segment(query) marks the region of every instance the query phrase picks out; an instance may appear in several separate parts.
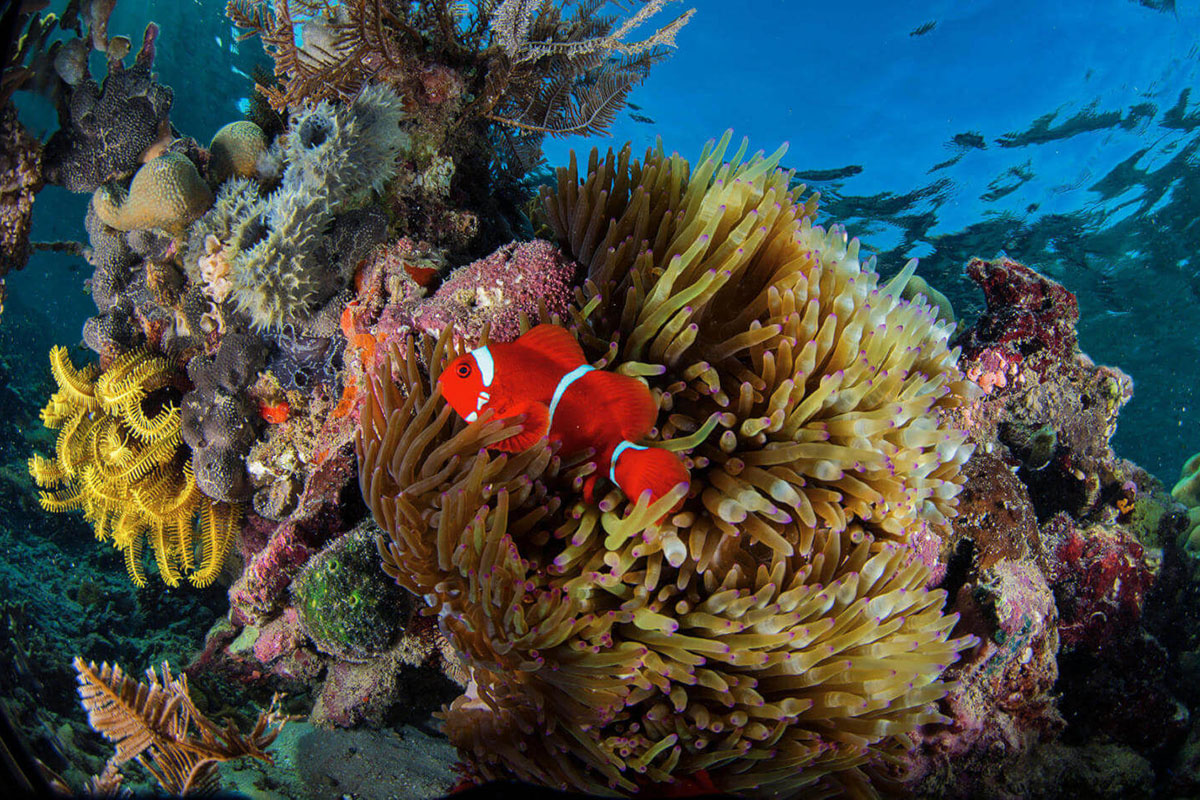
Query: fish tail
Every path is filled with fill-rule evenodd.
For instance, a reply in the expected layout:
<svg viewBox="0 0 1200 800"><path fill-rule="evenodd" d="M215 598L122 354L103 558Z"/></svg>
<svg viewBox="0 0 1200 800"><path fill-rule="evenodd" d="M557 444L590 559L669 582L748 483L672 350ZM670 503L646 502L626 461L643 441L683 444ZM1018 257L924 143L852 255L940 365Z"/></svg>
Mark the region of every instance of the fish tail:
<svg viewBox="0 0 1200 800"><path fill-rule="evenodd" d="M690 484L690 476L687 469L675 454L659 448L637 445L626 440L621 442L614 448L610 463L610 479L617 484L628 498L635 500L644 492L650 490L652 502L666 495L679 484Z"/></svg>

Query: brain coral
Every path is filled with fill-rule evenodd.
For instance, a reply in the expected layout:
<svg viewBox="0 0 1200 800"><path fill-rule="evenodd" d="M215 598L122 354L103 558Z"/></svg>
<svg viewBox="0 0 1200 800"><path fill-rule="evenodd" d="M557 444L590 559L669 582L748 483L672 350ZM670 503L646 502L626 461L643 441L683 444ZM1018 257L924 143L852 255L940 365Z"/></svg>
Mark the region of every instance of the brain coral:
<svg viewBox="0 0 1200 800"><path fill-rule="evenodd" d="M157 228L180 233L192 222L204 214L213 203L213 194L191 161L181 153L168 152L153 159L137 171L128 189L113 183L103 185L93 194L92 205L97 217L108 226L123 231Z"/></svg>
<svg viewBox="0 0 1200 800"><path fill-rule="evenodd" d="M212 184L218 185L231 177L252 178L256 176L258 160L267 150L267 139L261 128L254 123L246 120L241 120L226 124L215 133L210 145L209 179Z"/></svg>
<svg viewBox="0 0 1200 800"><path fill-rule="evenodd" d="M693 485L680 510L663 516L680 497L630 504L614 489L595 506L582 502L578 487L591 465L561 462L544 441L517 455L496 455L484 448L513 432L502 420L462 424L432 388L442 366L457 353L446 334L385 362L373 382L358 441L361 489L387 537L384 569L423 600L468 670L467 690L445 712L445 730L478 777L511 776L593 792L631 794L706 774L718 790L770 797L873 793L868 778L910 743L907 734L923 723L942 721L934 703L947 692L938 677L970 640L948 638L957 618L943 614L944 593L925 589L930 571L904 546L911 532L953 513L968 448L961 433L942 424L938 409L960 405L969 390L947 345L949 332L928 306L902 300L858 261L857 242L810 224L816 203L801 201L774 157L726 156L727 138L706 150L696 167L658 150L632 162L627 149L602 161L594 154L582 184L572 164L543 199L561 245L585 267L588 278L570 320L592 363L647 378L662 410L653 439L688 456Z"/></svg>

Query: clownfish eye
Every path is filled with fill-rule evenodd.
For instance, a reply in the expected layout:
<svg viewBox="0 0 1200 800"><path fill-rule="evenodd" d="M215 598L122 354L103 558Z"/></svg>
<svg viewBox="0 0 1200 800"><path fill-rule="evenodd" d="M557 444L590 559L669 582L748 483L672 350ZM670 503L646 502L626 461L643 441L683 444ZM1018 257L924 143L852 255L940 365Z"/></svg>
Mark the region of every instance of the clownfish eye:
<svg viewBox="0 0 1200 800"><path fill-rule="evenodd" d="M471 366L466 363L462 363L457 367L456 372L459 377L464 378L469 377L472 371Z"/></svg>

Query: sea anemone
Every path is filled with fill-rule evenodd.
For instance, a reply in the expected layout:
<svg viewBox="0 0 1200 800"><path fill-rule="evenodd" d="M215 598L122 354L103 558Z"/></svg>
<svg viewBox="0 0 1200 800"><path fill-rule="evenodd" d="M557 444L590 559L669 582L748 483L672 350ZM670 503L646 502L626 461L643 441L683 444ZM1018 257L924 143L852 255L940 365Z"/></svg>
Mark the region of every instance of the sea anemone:
<svg viewBox="0 0 1200 800"><path fill-rule="evenodd" d="M573 160L543 201L560 244L587 272L568 321L594 364L648 379L660 408L659 426L648 439L685 455L692 484L649 505L610 491L596 506L583 502L578 489L593 465L560 460L546 440L517 455L492 455L486 448L516 431L516 422L484 418L464 426L433 388L442 366L457 354L447 333L384 359L363 410L359 448L361 489L386 537L384 570L424 601L467 669L467 691L445 711L445 730L479 778L513 775L542 784L626 795L704 773L719 790L766 796L870 792L869 777L918 725L943 720L933 704L947 691L939 675L972 640L948 638L957 618L943 614L944 592L924 589L930 572L905 546L911 532L952 515L970 448L938 411L963 403L969 389L947 344L949 332L926 304L899 298L904 278L884 288L841 229L813 227L814 200L802 202L774 156L744 159L744 147L725 161L728 136L706 149L693 173L684 159L654 150L631 162L628 148L601 161L593 151L587 179L580 183Z"/></svg>

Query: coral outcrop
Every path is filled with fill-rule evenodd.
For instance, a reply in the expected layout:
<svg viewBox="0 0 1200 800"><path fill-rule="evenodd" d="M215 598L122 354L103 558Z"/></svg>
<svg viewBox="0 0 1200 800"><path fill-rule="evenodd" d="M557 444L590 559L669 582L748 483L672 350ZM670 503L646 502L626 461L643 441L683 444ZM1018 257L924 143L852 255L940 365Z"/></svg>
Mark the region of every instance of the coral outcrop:
<svg viewBox="0 0 1200 800"><path fill-rule="evenodd" d="M0 281L7 272L23 268L31 253L29 238L34 198L43 185L41 169L41 144L28 133L17 119L15 110L10 104L0 108Z"/></svg>
<svg viewBox="0 0 1200 800"><path fill-rule="evenodd" d="M659 407L658 444L685 454L693 475L690 494L630 504L614 489L593 506L582 501L579 487L593 465L561 462L543 442L517 455L493 457L485 448L513 431L498 420L461 425L433 388L441 366L456 354L449 332L383 362L361 415L360 480L363 494L387 536L384 570L422 599L465 666L466 692L445 711L445 730L479 778L514 775L548 785L626 794L704 779L723 792L871 792L868 776L909 745L908 732L943 719L934 702L947 692L938 675L972 640L949 638L956 619L943 613L944 593L925 589L930 570L905 545L912 532L951 517L970 445L940 414L965 403L970 391L947 344L949 333L926 304L905 302L884 286L841 231L813 227L814 202L802 202L773 157L726 153L727 136L694 165L656 149L637 162L626 151L590 160L587 178L565 169L544 203L561 245L585 270L587 283L567 320L592 362L648 379Z"/></svg>
<svg viewBox="0 0 1200 800"><path fill-rule="evenodd" d="M977 442L999 441L1018 464L1020 478L1030 492L1040 524L1061 510L1078 517L1091 514L1111 498L1113 488L1125 482L1125 468L1112 452L1109 442L1115 432L1119 412L1133 395L1132 379L1118 368L1097 365L1078 350L1075 328L1079 310L1074 296L1061 285L1009 258L988 261L973 258L966 269L984 291L989 310L960 336L964 372L983 389L985 394L964 410L963 425Z"/></svg>
<svg viewBox="0 0 1200 800"><path fill-rule="evenodd" d="M537 317L540 305L553 315L565 316L573 294L574 265L551 243L538 240L526 243L514 243L501 248L487 257L453 271L433 296L417 308L413 321L414 328L436 335L445 328L452 328L456 336L469 340L478 340L486 323L490 325L492 339L510 342L520 334L520 316Z"/></svg>
<svg viewBox="0 0 1200 800"><path fill-rule="evenodd" d="M39 488L42 507L51 512L83 511L101 541L110 540L123 553L130 578L138 587L147 584L141 556L147 540L153 550L161 580L174 587L185 577L198 588L211 584L219 573L242 516L236 505L216 503L199 492L181 436L178 394L172 387L172 374L165 359L136 350L121 357L102 373L95 367L76 369L62 346L51 349L51 369L58 388L42 412L43 424L59 431L54 458L33 455L28 466Z"/></svg>
<svg viewBox="0 0 1200 800"><path fill-rule="evenodd" d="M351 284L362 252L381 241L385 232L375 213L361 211L362 203L396 173L396 159L409 142L401 124L404 114L399 96L387 88L375 86L365 88L352 102L338 108L325 101L296 110L280 149L285 166L279 187L265 196L259 183L245 178L228 179L219 189L213 209L191 229L185 262L194 281L203 282L207 294L218 303L226 301L257 330L277 332L289 325L310 335L331 335L334 330L321 331L321 309L331 298ZM334 322L343 302L332 313Z"/></svg>
<svg viewBox="0 0 1200 800"><path fill-rule="evenodd" d="M952 724L925 732L907 764L906 786L920 796L1121 796L1113 770L1144 776L1187 736L1189 717L1184 705L1193 684L1177 666L1198 641L1178 620L1196 618L1197 599L1181 576L1194 570L1175 541L1182 521L1156 479L1113 453L1109 441L1133 385L1121 371L1096 364L1079 350L1075 328L1078 311L1074 296L1063 286L1010 258L972 259L966 270L982 287L989 306L978 322L962 332L962 370L981 390L971 403L949 410L978 448L962 471L967 477L950 535L941 538L935 580L952 595L951 608L961 614L960 628L978 636L983 644L946 673L956 683L945 700ZM1177 772L1169 778L1186 795L1196 777ZM1099 753L1121 768L1098 768L1092 763Z"/></svg>

